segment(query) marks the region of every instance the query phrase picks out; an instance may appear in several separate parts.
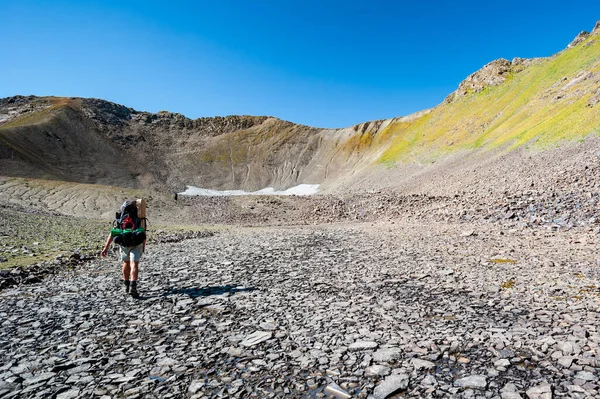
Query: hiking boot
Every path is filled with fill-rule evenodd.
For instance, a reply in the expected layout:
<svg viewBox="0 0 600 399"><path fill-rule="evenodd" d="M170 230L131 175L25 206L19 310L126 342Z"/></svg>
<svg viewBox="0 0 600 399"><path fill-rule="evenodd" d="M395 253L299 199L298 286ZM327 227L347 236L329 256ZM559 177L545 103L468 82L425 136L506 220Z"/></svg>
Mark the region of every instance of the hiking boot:
<svg viewBox="0 0 600 399"><path fill-rule="evenodd" d="M139 298L139 294L137 290L137 282L135 281L133 281L131 282L130 293L133 298Z"/></svg>
<svg viewBox="0 0 600 399"><path fill-rule="evenodd" d="M128 280L123 280L123 282L125 286L125 292L128 293L129 293L130 289L130 281Z"/></svg>

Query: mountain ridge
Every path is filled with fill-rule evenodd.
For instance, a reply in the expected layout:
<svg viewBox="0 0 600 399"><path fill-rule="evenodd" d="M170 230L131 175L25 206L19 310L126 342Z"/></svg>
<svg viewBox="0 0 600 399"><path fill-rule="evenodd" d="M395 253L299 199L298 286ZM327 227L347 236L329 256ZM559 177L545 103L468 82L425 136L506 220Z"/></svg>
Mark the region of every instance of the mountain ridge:
<svg viewBox="0 0 600 399"><path fill-rule="evenodd" d="M372 173L390 175L386 179L393 188L393 168L408 173L417 165L424 167L453 154L491 154L521 147L544 149L564 141L575 141L600 132L600 117L594 108L600 100L600 21L590 33L580 34L562 51L549 57L529 59L494 60L470 75L438 106L406 116L365 122L341 129L322 129L293 123L269 116L233 116L190 119L181 114L164 111L153 113L141 111L101 99L19 96L0 99L0 166L6 176L41 178L135 188L150 187L163 191L181 191L188 185L216 189L239 189L253 191L267 187L283 189L302 183L319 184L326 190L343 190L360 182L352 177Z"/></svg>

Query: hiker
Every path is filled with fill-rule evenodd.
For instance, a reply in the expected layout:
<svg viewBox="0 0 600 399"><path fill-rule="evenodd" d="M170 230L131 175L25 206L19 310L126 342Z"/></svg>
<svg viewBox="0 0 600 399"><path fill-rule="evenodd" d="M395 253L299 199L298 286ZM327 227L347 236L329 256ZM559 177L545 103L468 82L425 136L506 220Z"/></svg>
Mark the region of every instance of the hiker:
<svg viewBox="0 0 600 399"><path fill-rule="evenodd" d="M121 205L120 212L117 212L114 227L109 234L107 238L103 249L100 256L104 257L107 255L108 249L113 241L119 245L120 258L122 262L122 276L125 287L125 291L130 294L133 298L139 298L139 294L137 288L137 284L139 273L139 265L142 254L145 250L146 240L146 235L145 200L127 200Z"/></svg>

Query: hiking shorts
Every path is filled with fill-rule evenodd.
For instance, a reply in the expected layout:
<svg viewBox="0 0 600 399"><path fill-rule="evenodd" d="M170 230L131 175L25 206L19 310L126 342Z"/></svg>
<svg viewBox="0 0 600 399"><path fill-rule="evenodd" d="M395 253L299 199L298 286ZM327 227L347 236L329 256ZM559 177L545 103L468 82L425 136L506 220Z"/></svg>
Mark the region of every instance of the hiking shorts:
<svg viewBox="0 0 600 399"><path fill-rule="evenodd" d="M139 262L141 258L143 251L143 243L136 246L130 247L123 246L119 246L120 248L120 255L121 261L128 261Z"/></svg>

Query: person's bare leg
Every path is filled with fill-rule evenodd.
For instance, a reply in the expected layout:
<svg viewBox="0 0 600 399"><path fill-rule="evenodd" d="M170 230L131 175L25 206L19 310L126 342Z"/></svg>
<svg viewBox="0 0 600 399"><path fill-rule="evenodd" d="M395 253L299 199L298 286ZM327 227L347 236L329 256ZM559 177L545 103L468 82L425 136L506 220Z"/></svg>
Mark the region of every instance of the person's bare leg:
<svg viewBox="0 0 600 399"><path fill-rule="evenodd" d="M131 270L130 263L129 261L123 261L122 270L122 275L124 283L126 288L126 292L128 293L130 288L130 274Z"/></svg>
<svg viewBox="0 0 600 399"><path fill-rule="evenodd" d="M134 261L132 263L130 276L131 284L131 293L132 297L136 298L140 296L139 295L137 291L137 282L139 271L139 260L138 262Z"/></svg>
<svg viewBox="0 0 600 399"><path fill-rule="evenodd" d="M131 268L130 265L131 265L130 261L123 261L122 270L123 280L130 280L130 272Z"/></svg>
<svg viewBox="0 0 600 399"><path fill-rule="evenodd" d="M133 283L133 281L137 281L139 272L139 261L133 261L132 264L130 275L130 279Z"/></svg>

